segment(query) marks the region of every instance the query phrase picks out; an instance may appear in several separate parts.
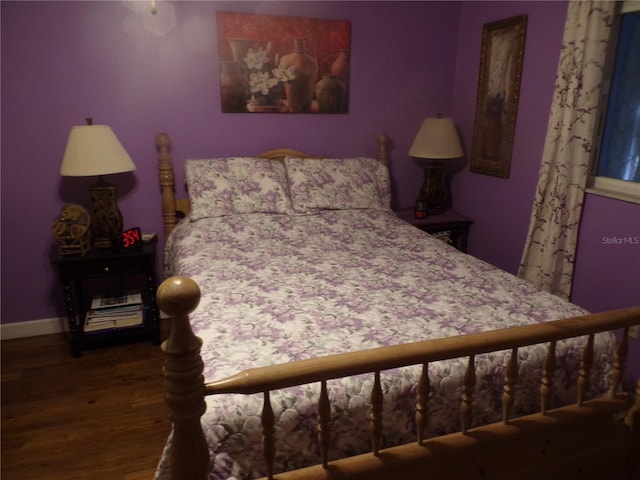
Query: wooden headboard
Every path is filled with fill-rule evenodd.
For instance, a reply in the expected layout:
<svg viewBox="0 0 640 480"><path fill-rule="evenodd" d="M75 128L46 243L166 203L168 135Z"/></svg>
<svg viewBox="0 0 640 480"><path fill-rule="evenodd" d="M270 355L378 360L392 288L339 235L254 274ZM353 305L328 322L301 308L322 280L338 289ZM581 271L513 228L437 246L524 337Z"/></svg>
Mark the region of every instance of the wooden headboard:
<svg viewBox="0 0 640 480"><path fill-rule="evenodd" d="M159 178L161 193L164 230L165 236L172 232L179 219L189 214L190 210L190 202L187 196L182 197L176 196L175 187L175 178L171 150L171 137L166 133L160 133L155 137L156 148L159 154L158 160ZM279 148L263 152L257 157L268 159L281 160L288 156L308 158L327 158L319 156L311 156L297 150L286 148ZM377 135L377 142L378 146L376 159L385 165L389 163L389 149L390 137L385 133Z"/></svg>

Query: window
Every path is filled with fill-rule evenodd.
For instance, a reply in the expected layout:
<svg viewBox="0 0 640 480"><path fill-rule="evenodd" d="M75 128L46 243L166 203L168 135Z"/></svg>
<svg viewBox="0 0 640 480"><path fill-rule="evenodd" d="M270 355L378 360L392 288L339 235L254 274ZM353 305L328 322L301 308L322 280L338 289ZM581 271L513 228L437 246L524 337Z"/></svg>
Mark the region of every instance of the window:
<svg viewBox="0 0 640 480"><path fill-rule="evenodd" d="M600 147L595 153L589 192L640 203L640 2L624 2L620 16L619 24L613 33L618 41L612 43L610 69L604 84L609 84L609 88L604 88L601 110L604 118L599 135Z"/></svg>

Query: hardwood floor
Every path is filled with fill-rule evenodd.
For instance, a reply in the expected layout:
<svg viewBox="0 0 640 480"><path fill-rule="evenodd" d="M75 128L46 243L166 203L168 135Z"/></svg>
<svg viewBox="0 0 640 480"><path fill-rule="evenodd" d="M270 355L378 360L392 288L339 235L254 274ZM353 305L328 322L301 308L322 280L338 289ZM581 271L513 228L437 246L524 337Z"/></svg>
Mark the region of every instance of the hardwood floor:
<svg viewBox="0 0 640 480"><path fill-rule="evenodd" d="M1 341L1 463L1 480L45 480L53 479L76 480L151 480L170 428L162 393L162 353L159 346L144 342L87 350L81 358L71 357L65 334Z"/></svg>

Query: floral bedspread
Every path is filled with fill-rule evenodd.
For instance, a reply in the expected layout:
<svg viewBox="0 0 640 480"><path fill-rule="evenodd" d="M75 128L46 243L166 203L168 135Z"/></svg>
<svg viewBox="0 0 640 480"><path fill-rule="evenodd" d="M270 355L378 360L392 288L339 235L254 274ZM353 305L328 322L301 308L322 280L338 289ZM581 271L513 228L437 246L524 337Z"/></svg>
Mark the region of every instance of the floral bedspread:
<svg viewBox="0 0 640 480"><path fill-rule="evenodd" d="M464 334L580 315L587 312L469 255L463 253L381 210L330 210L311 215L248 214L181 222L168 241L166 251L167 274L186 275L197 281L203 294L200 305L191 317L194 332L202 338L206 381L221 379L247 368L413 341ZM209 444L212 462L211 479L255 478L265 474L262 457L260 416L263 396L222 395L207 398L207 410L202 421ZM276 419L277 450L276 472L318 462L315 433L319 385L307 385L271 393ZM368 419L372 374L327 382L332 403L331 458L370 451ZM382 372L384 398L384 444L391 445L415 440L414 414L418 366ZM430 364L431 389L429 435L441 434L460 429L459 405L466 358ZM499 420L504 371L510 352L497 352L476 357L477 381L474 408L474 423ZM546 344L519 350L520 367L515 410L518 415L538 409L541 366L548 349ZM559 343L555 401L574 400L576 377L560 372L570 364L575 375L584 339ZM600 394L607 387L595 381L601 371L609 371L613 341L611 335L597 335L593 390ZM168 479L169 439L156 474L158 480Z"/></svg>

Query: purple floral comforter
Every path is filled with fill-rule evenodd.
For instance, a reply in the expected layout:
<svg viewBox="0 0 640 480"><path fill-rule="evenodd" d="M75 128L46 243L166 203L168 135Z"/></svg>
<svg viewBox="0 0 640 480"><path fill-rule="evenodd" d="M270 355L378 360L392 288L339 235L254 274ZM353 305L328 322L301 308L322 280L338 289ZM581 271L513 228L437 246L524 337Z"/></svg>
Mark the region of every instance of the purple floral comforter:
<svg viewBox="0 0 640 480"><path fill-rule="evenodd" d="M194 332L202 338L206 381L220 379L248 368L380 346L464 334L581 315L587 312L469 255L463 253L381 210L332 210L302 216L255 213L182 222L169 239L166 250L167 275L186 275L198 282L204 296L191 318ZM265 475L260 444L262 395L224 395L207 398L208 407L202 422L209 444L212 462L211 479L243 479ZM315 431L319 385L307 385L272 393L271 399L276 417L277 450L276 471L317 463ZM367 375L328 382L332 407L332 458L370 450L367 416L373 377ZM382 372L384 399L384 445L415 441L414 412L418 366ZM429 365L432 391L430 402L430 435L442 434L459 429L459 405L466 358ZM475 424L499 419L504 371L510 352L495 352L476 358L477 380L474 413ZM518 351L520 367L515 409L517 414L537 410L540 370L548 346L540 345ZM584 339L559 343L555 401L574 398L575 373ZM611 335L598 335L592 389L600 393L607 387L595 379L610 367L613 340ZM158 480L168 479L169 439L156 474ZM561 372L567 366L572 366L573 375Z"/></svg>

